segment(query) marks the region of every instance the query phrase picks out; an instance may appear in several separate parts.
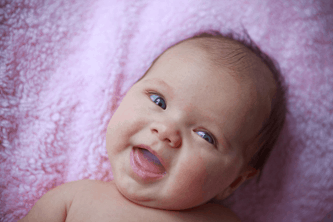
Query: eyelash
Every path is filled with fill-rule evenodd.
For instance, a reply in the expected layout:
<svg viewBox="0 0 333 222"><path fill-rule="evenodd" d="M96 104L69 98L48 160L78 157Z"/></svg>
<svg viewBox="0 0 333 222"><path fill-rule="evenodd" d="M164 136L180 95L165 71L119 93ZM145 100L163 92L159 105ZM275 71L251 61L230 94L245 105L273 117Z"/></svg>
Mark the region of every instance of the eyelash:
<svg viewBox="0 0 333 222"><path fill-rule="evenodd" d="M196 132L201 132L205 133L211 137L212 141L213 142L210 142L203 137L201 133L201 135L197 134L209 143L215 146L215 147L217 146L216 141L217 141L213 135L208 132L202 130L198 130L198 131L195 132L198 133ZM165 105L164 111L166 108L166 104L165 100L162 95L159 95L161 94L155 92L147 91L148 95L152 102L153 102L157 105L159 105L155 102L156 100L156 98L153 100L151 96L156 95L161 98L164 101ZM162 106L161 108L163 109Z"/></svg>

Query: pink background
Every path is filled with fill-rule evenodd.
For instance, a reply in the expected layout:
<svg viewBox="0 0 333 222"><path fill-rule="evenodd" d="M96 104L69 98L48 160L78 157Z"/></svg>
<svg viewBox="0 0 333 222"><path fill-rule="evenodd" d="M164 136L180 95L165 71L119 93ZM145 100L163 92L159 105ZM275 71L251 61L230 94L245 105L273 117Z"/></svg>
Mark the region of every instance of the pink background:
<svg viewBox="0 0 333 222"><path fill-rule="evenodd" d="M1 221L15 221L23 217L40 197L50 189L65 182L87 178L107 181L113 179L105 148L105 136L107 124L124 94L137 79L147 70L153 59L169 46L198 32L213 29L226 33L231 29L238 33L244 26L252 38L263 50L279 62L289 88L287 122L279 141L263 172L262 182L257 186L254 180L243 186L223 203L233 209L243 221L269 222L294 221L311 222L320 220L333 209L333 61L333 3L329 0L312 1L254 0L165 0L161 1L71 0L25 1L13 0L0 2L0 136L1 198L0 215Z"/></svg>

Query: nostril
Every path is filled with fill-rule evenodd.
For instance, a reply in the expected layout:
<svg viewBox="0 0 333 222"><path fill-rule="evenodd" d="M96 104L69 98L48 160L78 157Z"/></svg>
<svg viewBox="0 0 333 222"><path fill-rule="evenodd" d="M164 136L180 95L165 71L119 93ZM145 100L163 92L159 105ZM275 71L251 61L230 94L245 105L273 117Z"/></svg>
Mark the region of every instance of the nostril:
<svg viewBox="0 0 333 222"><path fill-rule="evenodd" d="M176 142L178 143L175 144L175 148L179 148L182 144L182 141L180 140Z"/></svg>

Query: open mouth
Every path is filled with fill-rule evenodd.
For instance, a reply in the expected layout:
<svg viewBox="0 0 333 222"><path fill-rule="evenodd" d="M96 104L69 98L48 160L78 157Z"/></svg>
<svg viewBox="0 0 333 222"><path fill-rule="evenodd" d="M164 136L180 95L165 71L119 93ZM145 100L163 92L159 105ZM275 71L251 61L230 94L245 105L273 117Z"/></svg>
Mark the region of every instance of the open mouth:
<svg viewBox="0 0 333 222"><path fill-rule="evenodd" d="M138 147L134 147L131 153L131 158L130 156L131 161L131 165L135 173L139 175L141 177L145 179L154 178L159 178L163 177L166 173L164 166L162 164L158 158L148 150L143 148Z"/></svg>

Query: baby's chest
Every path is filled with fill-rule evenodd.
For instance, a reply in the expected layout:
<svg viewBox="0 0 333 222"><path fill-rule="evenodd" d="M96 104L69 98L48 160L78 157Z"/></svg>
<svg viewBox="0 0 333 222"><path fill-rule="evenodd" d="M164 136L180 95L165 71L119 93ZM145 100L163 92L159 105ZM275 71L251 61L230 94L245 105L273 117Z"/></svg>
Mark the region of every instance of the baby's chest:
<svg viewBox="0 0 333 222"><path fill-rule="evenodd" d="M121 201L117 202L116 200L112 202L108 202L101 200L87 200L87 202L75 203L72 205L67 215L66 222L96 222L94 221L103 222L125 222L157 222L155 221L164 222L196 222L209 221L232 222L239 221L229 217L225 218L224 216L220 215L218 216L210 215L210 212L202 212L196 213L177 211L179 212L171 211L166 211L153 209L125 203Z"/></svg>
<svg viewBox="0 0 333 222"><path fill-rule="evenodd" d="M117 201L117 199L112 200L99 196L92 198L88 196L82 196L78 199L74 199L67 214L66 222L92 222L96 221L103 222L108 222L112 221L116 222L121 221L137 221L135 216L139 212L132 210L130 206L123 205L122 201Z"/></svg>
<svg viewBox="0 0 333 222"><path fill-rule="evenodd" d="M116 222L125 221L137 221L134 216L135 215L130 214L122 209L113 209L112 207L106 210L106 209L102 207L92 206L83 206L79 209L74 208L69 211L66 220L66 222L96 222L94 221L103 222L108 222L112 221Z"/></svg>
<svg viewBox="0 0 333 222"><path fill-rule="evenodd" d="M126 221L130 222L151 221L176 221L184 221L178 218L166 211L158 210L150 208L143 207L130 202L121 196L109 194L103 194L97 192L93 194L84 194L73 200L68 212L67 213L66 222L93 222L97 221L102 222L111 222L122 222Z"/></svg>

